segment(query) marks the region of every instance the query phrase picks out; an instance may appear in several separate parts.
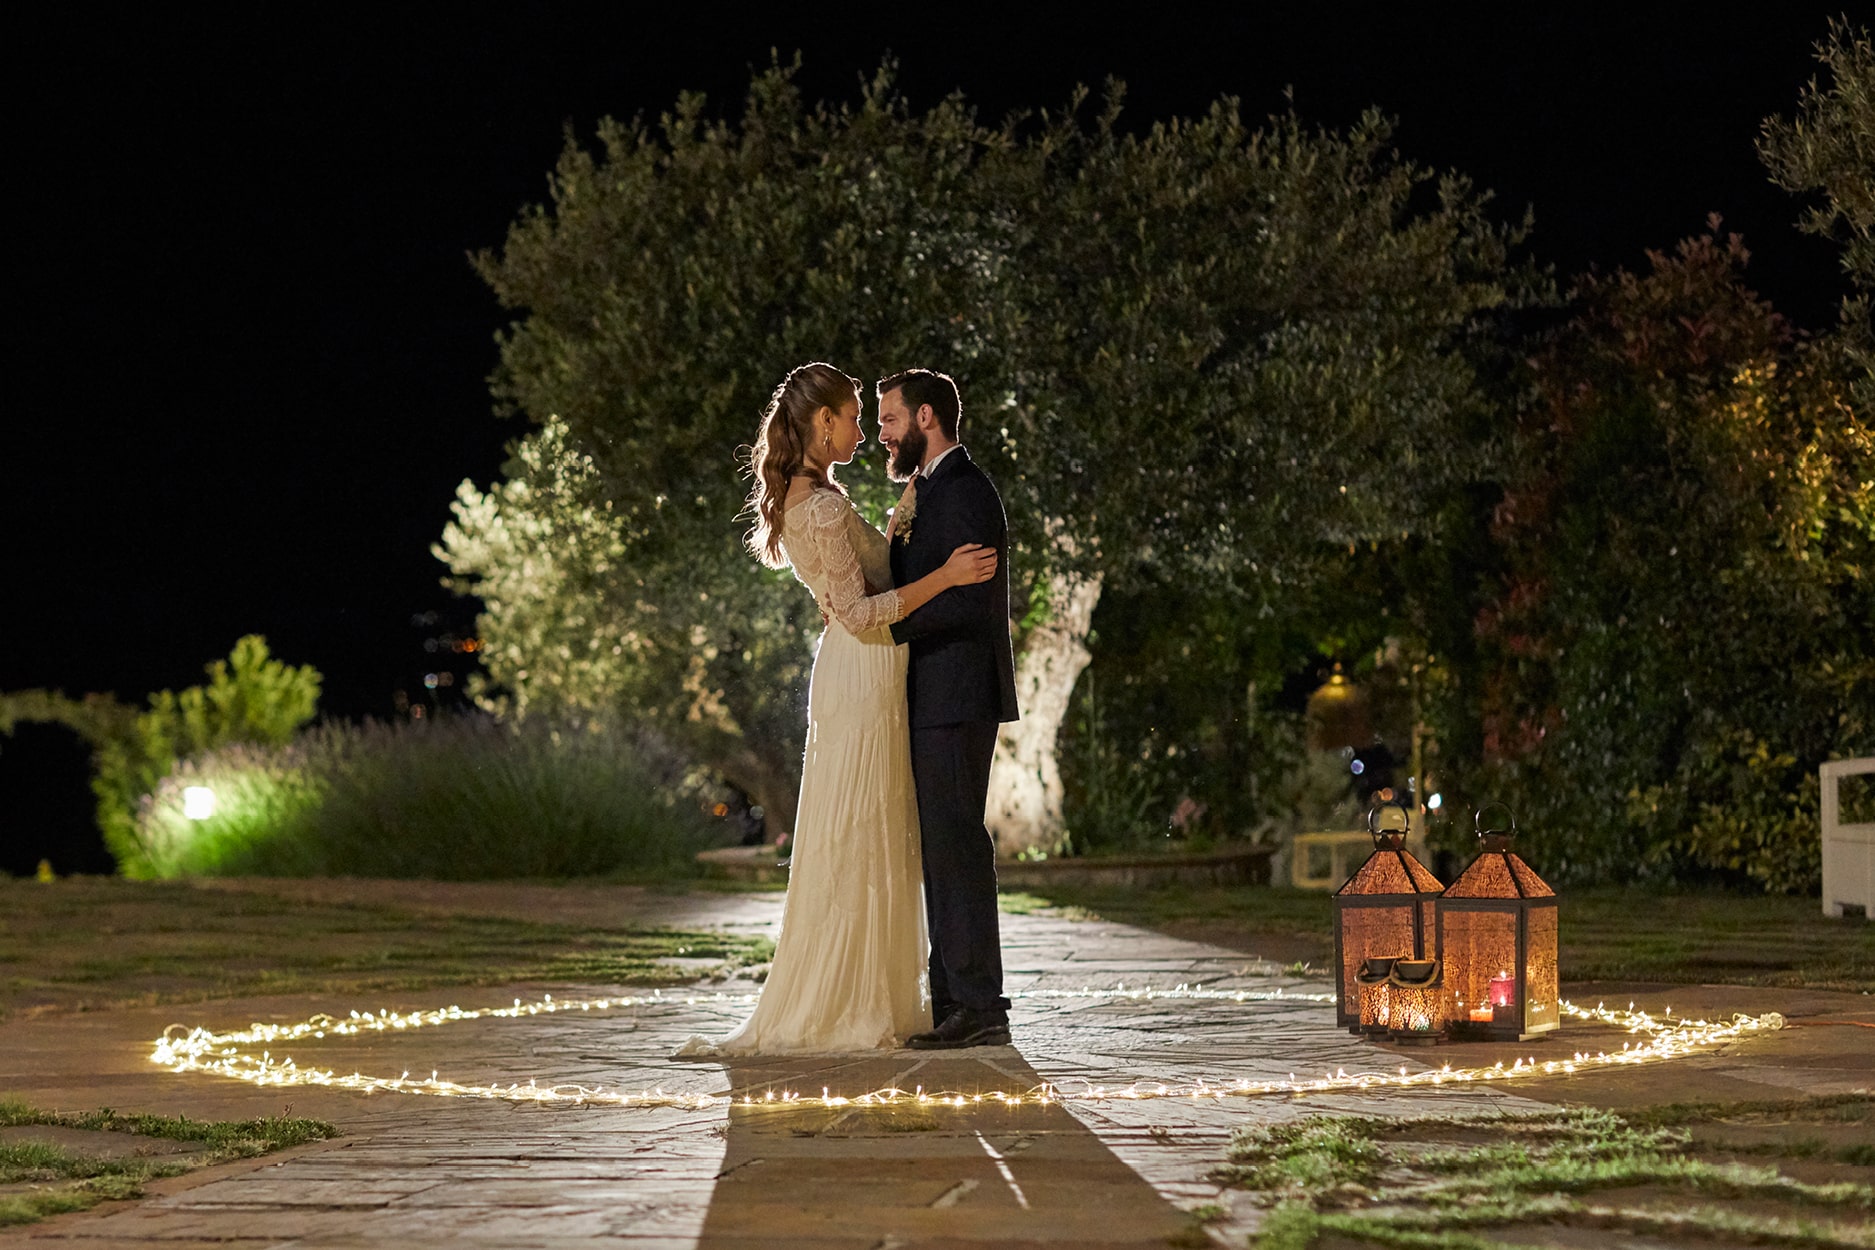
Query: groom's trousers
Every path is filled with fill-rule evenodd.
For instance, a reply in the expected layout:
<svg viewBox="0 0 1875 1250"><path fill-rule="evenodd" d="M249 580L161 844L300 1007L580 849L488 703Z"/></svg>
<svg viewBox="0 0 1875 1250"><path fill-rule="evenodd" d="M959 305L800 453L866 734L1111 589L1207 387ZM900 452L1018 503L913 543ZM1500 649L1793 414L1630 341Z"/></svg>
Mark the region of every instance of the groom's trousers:
<svg viewBox="0 0 1875 1250"><path fill-rule="evenodd" d="M984 822L991 763L1000 726L988 721L917 727L911 730L911 750L921 829L923 868L931 949L929 967L931 995L938 1012L955 1005L988 1012L1008 1010L1009 1002L1003 995L994 842Z"/></svg>

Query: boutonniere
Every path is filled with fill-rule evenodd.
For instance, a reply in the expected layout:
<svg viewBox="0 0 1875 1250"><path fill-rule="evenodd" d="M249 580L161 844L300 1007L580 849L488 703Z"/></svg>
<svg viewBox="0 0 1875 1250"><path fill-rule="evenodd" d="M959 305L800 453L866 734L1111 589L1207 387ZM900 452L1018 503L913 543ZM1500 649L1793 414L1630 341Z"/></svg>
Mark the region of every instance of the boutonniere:
<svg viewBox="0 0 1875 1250"><path fill-rule="evenodd" d="M908 486L898 505L894 510L889 524L894 542L909 542L916 513L917 492L914 486Z"/></svg>

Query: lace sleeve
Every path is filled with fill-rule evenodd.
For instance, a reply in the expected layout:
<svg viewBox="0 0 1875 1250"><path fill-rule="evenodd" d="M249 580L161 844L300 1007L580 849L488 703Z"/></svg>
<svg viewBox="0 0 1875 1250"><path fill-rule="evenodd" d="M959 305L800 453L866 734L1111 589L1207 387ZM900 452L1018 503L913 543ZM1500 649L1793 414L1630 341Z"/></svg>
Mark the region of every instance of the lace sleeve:
<svg viewBox="0 0 1875 1250"><path fill-rule="evenodd" d="M850 502L832 492L826 492L804 505L810 542L826 577L828 602L824 605L832 616L854 636L896 622L902 615L900 599L896 589L867 597L859 559L853 547L849 526Z"/></svg>

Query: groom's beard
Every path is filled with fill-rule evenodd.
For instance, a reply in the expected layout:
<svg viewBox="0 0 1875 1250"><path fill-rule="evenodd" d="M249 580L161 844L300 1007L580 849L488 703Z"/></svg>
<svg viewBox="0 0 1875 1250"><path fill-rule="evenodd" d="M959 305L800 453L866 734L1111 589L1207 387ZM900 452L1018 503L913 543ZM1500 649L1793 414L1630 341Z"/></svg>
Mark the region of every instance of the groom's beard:
<svg viewBox="0 0 1875 1250"><path fill-rule="evenodd" d="M906 482L916 475L922 464L929 441L920 429L913 427L901 440L893 451L888 467L888 477L895 482Z"/></svg>

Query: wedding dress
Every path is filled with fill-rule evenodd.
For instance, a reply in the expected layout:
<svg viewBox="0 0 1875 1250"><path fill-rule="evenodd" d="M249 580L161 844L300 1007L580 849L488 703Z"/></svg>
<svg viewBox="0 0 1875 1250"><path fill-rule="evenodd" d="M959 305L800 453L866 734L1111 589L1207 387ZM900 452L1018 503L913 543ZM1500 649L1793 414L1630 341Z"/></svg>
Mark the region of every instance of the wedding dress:
<svg viewBox="0 0 1875 1250"><path fill-rule="evenodd" d="M907 647L894 644L888 626L901 615L896 590L867 596L865 586L891 587L888 542L839 492L818 489L786 509L782 545L795 575L813 594L830 623L821 638L810 681L807 736L788 887L776 953L753 1013L741 1026L717 1042L693 1036L678 1055L828 1053L891 1048L932 1024L925 988L927 947L918 818L910 755L906 695Z"/></svg>

